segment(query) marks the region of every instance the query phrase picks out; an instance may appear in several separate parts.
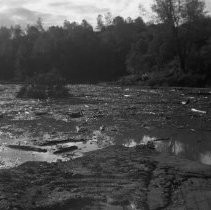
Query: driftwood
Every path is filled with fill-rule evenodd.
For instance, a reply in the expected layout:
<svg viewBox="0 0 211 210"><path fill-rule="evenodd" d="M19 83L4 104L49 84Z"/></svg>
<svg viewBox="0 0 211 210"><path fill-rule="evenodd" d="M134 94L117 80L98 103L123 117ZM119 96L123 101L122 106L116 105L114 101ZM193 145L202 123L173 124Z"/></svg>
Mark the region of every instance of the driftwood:
<svg viewBox="0 0 211 210"><path fill-rule="evenodd" d="M55 154L59 154L67 152L71 152L78 149L78 147L76 146L72 146L70 147L66 147L60 148L53 153Z"/></svg>
<svg viewBox="0 0 211 210"><path fill-rule="evenodd" d="M40 152L44 153L47 152L47 149L44 149L31 146L16 145L7 145L8 148L19 150L28 151Z"/></svg>

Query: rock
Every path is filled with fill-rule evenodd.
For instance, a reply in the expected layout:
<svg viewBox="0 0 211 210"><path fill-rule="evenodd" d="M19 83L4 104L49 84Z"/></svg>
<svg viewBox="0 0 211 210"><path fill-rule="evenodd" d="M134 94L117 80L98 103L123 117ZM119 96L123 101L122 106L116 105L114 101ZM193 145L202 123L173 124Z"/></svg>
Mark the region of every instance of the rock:
<svg viewBox="0 0 211 210"><path fill-rule="evenodd" d="M100 127L100 131L105 131L105 126L103 125L101 126Z"/></svg>
<svg viewBox="0 0 211 210"><path fill-rule="evenodd" d="M185 101L180 102L183 104L181 105L186 105L190 103L190 99L188 99Z"/></svg>

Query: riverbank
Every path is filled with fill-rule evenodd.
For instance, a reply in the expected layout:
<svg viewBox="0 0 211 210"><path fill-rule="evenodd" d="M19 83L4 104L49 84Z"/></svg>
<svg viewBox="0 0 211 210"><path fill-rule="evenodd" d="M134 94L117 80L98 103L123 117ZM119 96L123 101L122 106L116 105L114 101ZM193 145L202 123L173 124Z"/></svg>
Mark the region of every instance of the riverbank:
<svg viewBox="0 0 211 210"><path fill-rule="evenodd" d="M144 74L133 74L121 77L120 79L115 82L113 82L113 84L135 86L140 86L145 87L145 86L162 88L163 87L183 87L183 88L187 87L191 87L206 88L211 87L211 81L206 78L206 76L198 74L193 75L191 74L187 74L171 71L164 71L162 72L152 72Z"/></svg>

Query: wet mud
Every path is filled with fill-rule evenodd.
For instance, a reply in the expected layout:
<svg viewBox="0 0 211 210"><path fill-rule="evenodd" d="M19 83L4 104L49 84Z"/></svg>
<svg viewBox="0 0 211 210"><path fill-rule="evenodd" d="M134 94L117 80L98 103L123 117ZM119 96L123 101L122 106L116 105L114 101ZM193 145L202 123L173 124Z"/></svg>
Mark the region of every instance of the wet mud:
<svg viewBox="0 0 211 210"><path fill-rule="evenodd" d="M131 148L127 148L122 146L111 146L104 149L89 153L85 156L71 161L55 163L39 162L27 162L15 168L0 170L0 209L49 209L53 210L78 209L105 209L107 210L120 209L124 210L139 209L153 210L158 209L196 209L206 210L210 209L211 189L211 171L210 167L199 163L159 153L145 146L139 146Z"/></svg>
<svg viewBox="0 0 211 210"><path fill-rule="evenodd" d="M124 87L97 85L77 85L69 86L70 93L73 97L60 100L22 100L15 97L20 85L2 85L0 95L0 202L0 209L106 209L110 210L117 209L203 209L211 209L211 167L211 145L210 141L211 133L211 89L173 88L152 89L145 87Z"/></svg>
<svg viewBox="0 0 211 210"><path fill-rule="evenodd" d="M47 100L43 101L37 100L17 99L15 96L20 86L16 85L2 85L0 95L0 111L1 115L0 140L0 154L2 163L1 168L5 168L12 165L15 166L22 163L27 159L40 161L40 154L36 153L29 159L29 151L20 150L15 152L18 160L8 157L8 153L13 153L8 150L7 145L20 145L23 147L35 147L41 150L47 150L46 157L42 156L44 161L52 162L58 160L66 160L81 156L86 152L106 147L112 145L122 145L131 147L136 145L145 144L149 141L155 141L156 148L158 151L170 153L206 164L211 164L211 145L209 140L211 136L211 116L210 112L211 102L211 96L210 89L178 88L152 89L145 87L124 87L96 85L75 85L69 87L72 97L60 100ZM62 153L58 154L53 158L54 153L59 148L77 146L79 150L70 152L72 154ZM9 158L11 160L8 165Z"/></svg>

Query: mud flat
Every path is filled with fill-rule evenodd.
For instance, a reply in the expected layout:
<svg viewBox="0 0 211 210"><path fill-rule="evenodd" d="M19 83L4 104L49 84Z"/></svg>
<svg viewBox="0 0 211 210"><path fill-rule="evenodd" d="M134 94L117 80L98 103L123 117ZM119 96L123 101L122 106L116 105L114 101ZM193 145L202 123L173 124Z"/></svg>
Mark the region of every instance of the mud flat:
<svg viewBox="0 0 211 210"><path fill-rule="evenodd" d="M95 209L118 210L144 209L148 210L165 209L169 210L196 209L206 210L211 208L211 121L211 100L210 89L180 89L176 88L154 89L139 87L124 87L89 85L71 85L69 88L74 97L63 100L54 100L42 101L23 99L16 99L15 94L20 86L14 85L6 85L4 91L0 91L0 112L3 116L0 120L0 210L34 209L40 210L44 209L61 210ZM75 113L79 116L72 116L68 113ZM59 151L59 155L54 153Z"/></svg>
<svg viewBox="0 0 211 210"><path fill-rule="evenodd" d="M210 140L211 136L211 89L185 88L155 88L132 86L125 87L104 85L69 85L68 88L72 96L66 99L38 100L16 98L17 92L21 87L20 85L10 84L3 84L0 94L0 168L14 167L28 161L45 161L50 162L60 160L69 160L73 158L81 157L84 153L114 145L122 145L131 147L153 141L157 151L176 155L180 157L199 162L204 164L211 165L211 144ZM67 148L73 146L78 147L78 150L69 150L57 154L53 153L60 148ZM9 148L8 145L18 145L17 148ZM24 145L28 147L19 147Z"/></svg>
<svg viewBox="0 0 211 210"><path fill-rule="evenodd" d="M0 170L0 209L4 210L9 209L50 209L54 210L79 209L129 209L144 209L148 210L165 209L197 209L205 210L211 209L211 167L192 161L181 159L175 156L159 153L152 149L149 149L145 146L139 146L132 148L128 148L121 146L112 146L104 149L89 153L85 156L72 161L55 163L37 162L27 162L15 168Z"/></svg>

